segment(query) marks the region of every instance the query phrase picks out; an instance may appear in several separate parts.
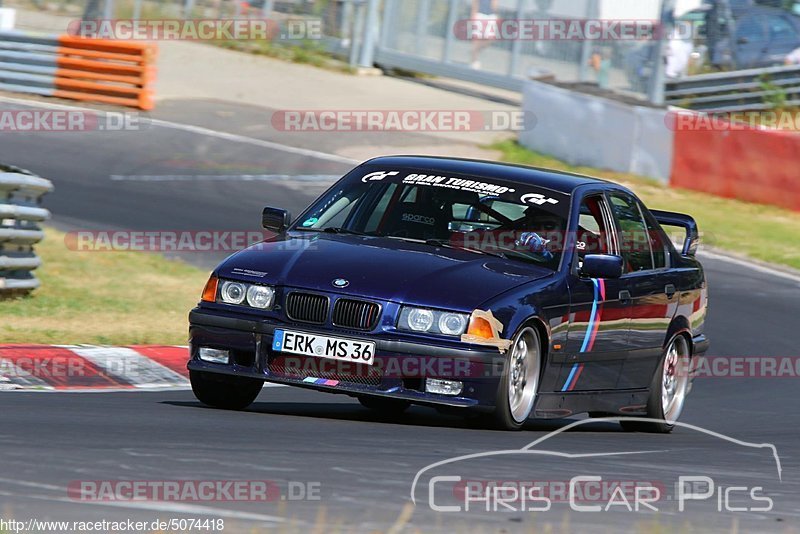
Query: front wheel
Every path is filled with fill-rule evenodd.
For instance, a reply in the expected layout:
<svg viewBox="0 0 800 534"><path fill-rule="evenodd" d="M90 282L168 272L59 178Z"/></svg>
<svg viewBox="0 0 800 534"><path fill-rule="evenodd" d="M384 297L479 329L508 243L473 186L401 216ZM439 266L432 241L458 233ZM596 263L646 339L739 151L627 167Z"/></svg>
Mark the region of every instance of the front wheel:
<svg viewBox="0 0 800 534"><path fill-rule="evenodd" d="M496 406L493 419L496 427L500 429L511 430L519 430L530 416L537 396L541 366L541 346L540 337L537 330L530 326L525 326L517 333L512 342L509 352L509 357L498 387L496 399Z"/></svg>
<svg viewBox="0 0 800 534"><path fill-rule="evenodd" d="M190 379L192 390L198 400L207 405L212 407L233 410L241 410L249 406L257 397L263 386L263 381L257 379L224 375L190 370Z"/></svg>
<svg viewBox="0 0 800 534"><path fill-rule="evenodd" d="M647 418L659 420L646 422L642 421L620 421L624 430L657 433L670 433L673 429L682 412L689 389L689 374L691 358L691 349L687 338L683 335L679 335L673 338L665 350L659 367L654 376L647 405Z"/></svg>

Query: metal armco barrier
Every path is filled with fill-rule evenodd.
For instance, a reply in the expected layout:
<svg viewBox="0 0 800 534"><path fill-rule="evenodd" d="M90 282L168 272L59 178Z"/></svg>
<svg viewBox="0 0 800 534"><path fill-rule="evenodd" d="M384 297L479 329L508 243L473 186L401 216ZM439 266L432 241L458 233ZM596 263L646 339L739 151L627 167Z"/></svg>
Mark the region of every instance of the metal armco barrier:
<svg viewBox="0 0 800 534"><path fill-rule="evenodd" d="M692 76L667 83L665 95L667 104L674 105L699 111L716 112L759 111L768 110L774 107L767 102L768 98L780 92L785 93L786 105L793 106L800 105L800 67L792 66L734 71Z"/></svg>
<svg viewBox="0 0 800 534"><path fill-rule="evenodd" d="M0 89L10 91L133 107L145 110L153 109L153 83L155 76L155 62L157 50L154 44L146 43L85 38L68 35L40 35L15 31L1 31L0 36Z"/></svg>
<svg viewBox="0 0 800 534"><path fill-rule="evenodd" d="M0 165L0 299L25 294L40 286L40 282L32 272L41 265L41 261L34 251L34 245L43 239L44 234L38 224L50 217L49 211L40 207L41 197L54 189L52 183L25 170L12 166Z"/></svg>

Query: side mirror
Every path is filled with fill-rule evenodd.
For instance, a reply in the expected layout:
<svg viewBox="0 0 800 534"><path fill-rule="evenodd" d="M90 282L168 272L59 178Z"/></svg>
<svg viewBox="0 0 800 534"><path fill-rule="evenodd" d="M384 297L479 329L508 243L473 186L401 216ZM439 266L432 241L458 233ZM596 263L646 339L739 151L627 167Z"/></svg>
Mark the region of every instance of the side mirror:
<svg viewBox="0 0 800 534"><path fill-rule="evenodd" d="M288 228L291 222L291 216L288 211L280 208L264 207L262 214L262 227L267 230L271 231L278 234L283 234Z"/></svg>
<svg viewBox="0 0 800 534"><path fill-rule="evenodd" d="M598 254L589 254L585 256L581 270L581 275L592 278L617 279L622 276L624 262L622 257L616 255Z"/></svg>

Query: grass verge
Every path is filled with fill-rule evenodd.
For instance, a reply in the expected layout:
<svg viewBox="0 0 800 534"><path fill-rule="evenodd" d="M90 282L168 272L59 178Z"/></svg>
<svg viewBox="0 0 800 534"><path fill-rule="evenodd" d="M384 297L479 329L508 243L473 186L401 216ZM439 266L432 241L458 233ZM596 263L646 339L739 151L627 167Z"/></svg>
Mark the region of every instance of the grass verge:
<svg viewBox="0 0 800 534"><path fill-rule="evenodd" d="M494 144L488 148L502 152L501 161L592 175L620 183L634 191L649 208L688 213L697 220L702 234L702 244L759 260L800 269L800 213L770 206L722 198L699 192L667 187L656 181L634 175L582 166L574 166L552 157L529 150L512 139Z"/></svg>
<svg viewBox="0 0 800 534"><path fill-rule="evenodd" d="M196 304L209 273L176 260L170 260L154 253L128 252L74 252L65 246L63 233L47 228L45 240L36 246L44 265L36 272L43 285L29 297L0 301L0 343L91 344L125 345L130 344L187 344L188 311Z"/></svg>

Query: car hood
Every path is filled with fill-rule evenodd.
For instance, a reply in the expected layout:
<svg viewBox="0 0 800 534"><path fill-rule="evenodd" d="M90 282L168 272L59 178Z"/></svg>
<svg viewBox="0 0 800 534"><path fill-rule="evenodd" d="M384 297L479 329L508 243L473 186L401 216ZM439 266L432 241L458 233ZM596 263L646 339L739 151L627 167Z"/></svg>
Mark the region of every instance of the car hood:
<svg viewBox="0 0 800 534"><path fill-rule="evenodd" d="M441 308L469 311L486 301L514 287L552 274L551 270L533 265L457 249L439 248L424 244L384 238L370 238L345 235L313 234L260 243L235 254L218 266L217 275L222 278L300 288ZM347 280L347 287L337 288L332 282L338 279Z"/></svg>

